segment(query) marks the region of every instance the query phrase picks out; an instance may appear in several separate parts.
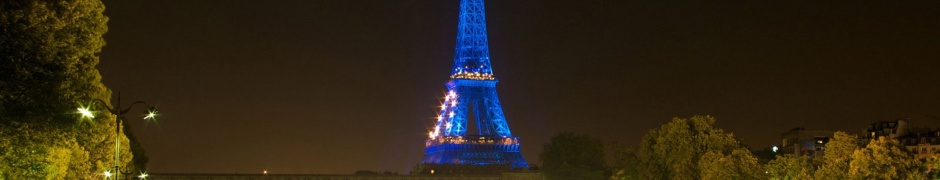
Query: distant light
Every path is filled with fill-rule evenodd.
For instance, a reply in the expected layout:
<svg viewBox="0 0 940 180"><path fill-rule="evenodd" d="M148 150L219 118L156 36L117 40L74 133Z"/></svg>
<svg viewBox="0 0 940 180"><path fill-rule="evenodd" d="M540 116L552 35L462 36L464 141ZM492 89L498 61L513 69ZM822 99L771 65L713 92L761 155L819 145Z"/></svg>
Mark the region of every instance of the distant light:
<svg viewBox="0 0 940 180"><path fill-rule="evenodd" d="M106 177L111 177L112 175L113 174L109 171L105 171L104 174Z"/></svg>
<svg viewBox="0 0 940 180"><path fill-rule="evenodd" d="M263 172L264 175L267 175L268 173L267 169L266 171L265 169Z"/></svg>
<svg viewBox="0 0 940 180"><path fill-rule="evenodd" d="M94 118L94 116L91 111L87 108L83 107L79 108L77 108L80 114L81 112L82 116L90 118Z"/></svg>
<svg viewBox="0 0 940 180"><path fill-rule="evenodd" d="M149 175L145 173L141 173L138 177L140 178L138 179L147 179L145 178Z"/></svg>
<svg viewBox="0 0 940 180"><path fill-rule="evenodd" d="M779 149L777 146L773 146L772 149L772 150L775 154Z"/></svg>

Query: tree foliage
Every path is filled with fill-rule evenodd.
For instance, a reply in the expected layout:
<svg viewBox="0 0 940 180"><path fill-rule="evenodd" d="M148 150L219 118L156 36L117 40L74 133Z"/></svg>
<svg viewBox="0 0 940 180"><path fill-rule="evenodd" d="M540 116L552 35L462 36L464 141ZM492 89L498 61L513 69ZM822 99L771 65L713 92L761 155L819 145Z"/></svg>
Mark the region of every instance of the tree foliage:
<svg viewBox="0 0 940 180"><path fill-rule="evenodd" d="M690 118L675 118L659 128L653 129L643 137L637 156L642 166L641 179L693 179L730 177L731 178L757 178L761 173L757 159L730 133L726 133L722 129L714 127L715 118L708 116L694 116Z"/></svg>
<svg viewBox="0 0 940 180"><path fill-rule="evenodd" d="M631 149L618 143L612 142L607 144L608 145L604 147L607 149L606 157L610 158L608 159L608 165L612 171L611 180L634 180L640 178L639 174L641 166L640 162L635 150Z"/></svg>
<svg viewBox="0 0 940 180"><path fill-rule="evenodd" d="M835 132L833 137L825 146L826 150L821 156L813 158L807 156L779 155L774 159L762 165L755 156L729 133L714 127L715 119L709 116L694 116L690 118L675 118L658 128L652 129L643 138L637 152L633 152L624 147L616 147L622 150L612 155L619 156L611 163L614 170L611 180L644 179L759 179L787 180L872 179L938 179L940 172L940 156L933 156L923 160L917 159L896 140L883 137L869 141L863 148L859 146L860 142L858 138L843 132Z"/></svg>
<svg viewBox="0 0 940 180"><path fill-rule="evenodd" d="M106 26L107 18L103 15L104 5L99 0L10 0L0 3L0 54L0 93L0 107L5 117L19 117L28 118L34 121L51 121L70 123L75 118L61 110L74 109L78 101L93 98L108 98L110 94L100 81L100 76L94 67L98 62L97 54L105 44L102 36L107 30Z"/></svg>
<svg viewBox="0 0 940 180"><path fill-rule="evenodd" d="M931 168L930 164L940 162L927 160L927 166L923 165L921 161L915 158L900 145L897 140L881 137L869 141L865 147L859 147L857 138L842 132L835 132L832 140L827 143L825 154L817 162L807 157L788 155L780 156L766 165L768 173L772 179L923 179Z"/></svg>
<svg viewBox="0 0 940 180"><path fill-rule="evenodd" d="M95 119L82 119L73 111L80 105L86 105L93 99L110 100L110 92L100 81L101 77L95 67L98 63L98 54L104 45L103 35L107 30L107 17L103 15L104 5L98 0L5 0L0 3L0 135L0 179L94 179L113 163L115 131L114 117L100 112ZM121 164L127 163L132 156L124 152ZM121 135L121 149L127 151L126 139Z"/></svg>
<svg viewBox="0 0 940 180"><path fill-rule="evenodd" d="M849 175L850 179L924 179L920 166L920 161L915 158L901 146L897 140L880 137L877 139L872 139L865 148L857 149L852 155L852 159L849 164Z"/></svg>
<svg viewBox="0 0 940 180"><path fill-rule="evenodd" d="M826 145L825 155L822 157L822 161L820 166L814 174L814 177L821 179L848 179L849 166L853 153L859 148L858 144L858 138L839 131L840 132L835 132L833 138Z"/></svg>
<svg viewBox="0 0 940 180"><path fill-rule="evenodd" d="M940 155L935 154L930 156L923 162L922 166L926 175L928 179L940 179Z"/></svg>
<svg viewBox="0 0 940 180"><path fill-rule="evenodd" d="M701 172L700 179L707 180L749 179L762 179L763 175L760 170L762 169L756 157L752 155L750 151L744 148L737 148L728 153L721 151L709 151L704 154L699 161L699 168Z"/></svg>
<svg viewBox="0 0 940 180"><path fill-rule="evenodd" d="M605 179L609 176L605 165L604 152L604 143L600 140L586 135L563 132L554 136L548 144L543 145L543 150L540 155L540 159L543 164L542 169L547 179L581 179L585 180L598 179Z"/></svg>
<svg viewBox="0 0 940 180"><path fill-rule="evenodd" d="M812 179L816 166L813 160L807 156L798 156L791 154L784 155L778 155L775 159L768 162L765 167L770 179L775 180L799 180Z"/></svg>

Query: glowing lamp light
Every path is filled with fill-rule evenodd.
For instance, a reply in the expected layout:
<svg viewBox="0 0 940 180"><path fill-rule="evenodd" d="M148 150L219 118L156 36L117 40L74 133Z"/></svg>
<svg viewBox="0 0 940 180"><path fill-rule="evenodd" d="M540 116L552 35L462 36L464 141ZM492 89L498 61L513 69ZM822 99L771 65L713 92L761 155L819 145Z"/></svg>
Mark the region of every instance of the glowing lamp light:
<svg viewBox="0 0 940 180"><path fill-rule="evenodd" d="M779 149L777 146L773 146L772 149L772 150L775 154Z"/></svg>
<svg viewBox="0 0 940 180"><path fill-rule="evenodd" d="M148 113L144 118L145 120L149 119L151 120L155 120L155 115L156 117L158 112L155 106L153 107L148 107Z"/></svg>
<svg viewBox="0 0 940 180"><path fill-rule="evenodd" d="M80 113L81 113L83 117L94 118L94 116L90 110L87 108L83 107L81 108L77 108L79 112Z"/></svg>
<svg viewBox="0 0 940 180"><path fill-rule="evenodd" d="M138 177L140 179L147 179L145 178L149 175L145 173L141 173Z"/></svg>
<svg viewBox="0 0 940 180"><path fill-rule="evenodd" d="M112 175L113 174L109 171L105 171L104 174L106 177L110 178Z"/></svg>
<svg viewBox="0 0 940 180"><path fill-rule="evenodd" d="M156 110L152 110L150 111L149 111L148 115L143 118L143 119L147 120L148 119L155 120L155 117L157 112Z"/></svg>

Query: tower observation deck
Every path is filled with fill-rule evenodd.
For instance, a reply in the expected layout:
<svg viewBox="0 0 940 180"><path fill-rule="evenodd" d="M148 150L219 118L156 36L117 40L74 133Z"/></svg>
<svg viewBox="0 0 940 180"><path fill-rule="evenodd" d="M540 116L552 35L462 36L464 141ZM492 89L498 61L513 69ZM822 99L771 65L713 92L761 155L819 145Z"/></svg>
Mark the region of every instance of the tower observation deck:
<svg viewBox="0 0 940 180"><path fill-rule="evenodd" d="M520 153L519 137L512 135L502 110L496 89L497 80L493 72L490 62L484 6L483 0L461 0L457 38L453 65L449 81L445 84L448 90L440 107L440 111L425 143L425 156L421 163L426 166L485 166L506 167L515 169L528 168L528 164Z"/></svg>

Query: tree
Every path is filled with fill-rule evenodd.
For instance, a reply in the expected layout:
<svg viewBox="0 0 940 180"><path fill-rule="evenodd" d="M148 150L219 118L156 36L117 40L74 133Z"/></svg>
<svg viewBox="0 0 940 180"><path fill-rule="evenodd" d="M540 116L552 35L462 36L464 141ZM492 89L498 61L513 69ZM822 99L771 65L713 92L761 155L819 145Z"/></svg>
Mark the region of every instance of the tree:
<svg viewBox="0 0 940 180"><path fill-rule="evenodd" d="M69 167L73 165L81 166L78 162L87 161L88 156L87 152L78 145L73 137L67 133L46 133L48 127L31 127L27 124L21 123L12 123L5 127L0 129L0 136L5 137L0 140L0 150L3 163L0 163L0 179L66 179L66 177L76 177L68 172Z"/></svg>
<svg viewBox="0 0 940 180"><path fill-rule="evenodd" d="M563 132L552 137L551 141L547 144L543 145L543 150L540 155L540 159L543 164L542 169L547 179L582 179L586 180L595 179L606 179L608 176L607 168L604 161L604 143L600 140L586 135Z"/></svg>
<svg viewBox="0 0 940 180"><path fill-rule="evenodd" d="M920 169L920 161L904 150L904 149L897 140L884 137L880 137L870 141L868 145L863 148L856 150L852 155L852 159L849 164L849 175L850 179L924 179L924 175Z"/></svg>
<svg viewBox="0 0 940 180"><path fill-rule="evenodd" d="M131 161L134 169L137 169L143 171L147 170L146 164L149 162L149 158L145 155L145 151L142 146L136 138L132 131L131 127L129 123L123 122L123 130L124 134L129 141L129 149L132 155Z"/></svg>
<svg viewBox="0 0 940 180"><path fill-rule="evenodd" d="M611 168L612 172L611 180L634 180L639 179L640 166L638 157L635 150L626 147L621 144L614 142L609 142L605 147L607 153L605 153L605 157L609 157L607 165Z"/></svg>
<svg viewBox="0 0 940 180"><path fill-rule="evenodd" d="M0 133L3 137L0 141L0 179L93 179L113 163L115 131L114 116L99 114L93 119L82 119L73 112L78 105L86 105L93 99L110 100L110 91L100 82L101 78L96 68L99 53L104 45L103 35L107 30L107 17L103 15L104 5L98 0L8 0L0 2ZM127 150L126 137L120 136L122 149ZM132 156L126 155L121 164L127 163Z"/></svg>
<svg viewBox="0 0 940 180"><path fill-rule="evenodd" d="M709 151L704 154L699 161L699 168L701 172L700 179L707 180L749 179L763 179L760 165L757 158L751 154L751 152L743 148L737 148L726 154L721 151Z"/></svg>
<svg viewBox="0 0 940 180"><path fill-rule="evenodd" d="M768 162L765 167L770 179L775 180L797 180L812 179L812 177L815 172L815 168L814 161L807 156L798 156L791 154L784 155L778 155L775 159Z"/></svg>
<svg viewBox="0 0 940 180"><path fill-rule="evenodd" d="M844 132L839 131L834 133L833 139L826 144L826 150L822 160L821 165L814 174L817 179L848 179L849 163L852 159L852 155L858 147L857 143L858 141L857 137L849 135Z"/></svg>
<svg viewBox="0 0 940 180"><path fill-rule="evenodd" d="M927 175L928 179L940 179L940 155L934 154L928 157L922 165L922 166L925 170L925 174Z"/></svg>
<svg viewBox="0 0 940 180"><path fill-rule="evenodd" d="M637 156L644 167L641 167L641 179L703 179L702 169L718 170L706 172L708 177L713 177L719 172L732 172L736 175L751 175L756 173L749 171L756 171L758 175L761 168L748 167L756 165L756 159L733 135L713 126L716 120L710 116L694 116L688 119L682 118L674 118L659 128L653 129L643 137ZM700 162L707 153L712 153L705 157L707 161L724 158L725 162Z"/></svg>

